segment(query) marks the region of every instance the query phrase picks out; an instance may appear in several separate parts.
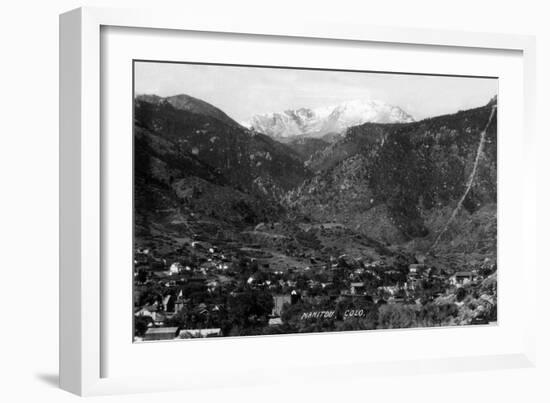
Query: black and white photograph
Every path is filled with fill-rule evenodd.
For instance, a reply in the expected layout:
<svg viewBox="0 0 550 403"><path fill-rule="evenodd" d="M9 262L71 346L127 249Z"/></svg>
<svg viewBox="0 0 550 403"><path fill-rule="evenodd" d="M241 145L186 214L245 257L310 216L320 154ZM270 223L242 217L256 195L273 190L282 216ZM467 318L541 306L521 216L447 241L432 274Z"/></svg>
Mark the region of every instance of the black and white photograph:
<svg viewBox="0 0 550 403"><path fill-rule="evenodd" d="M550 243L550 138L546 116L550 108L550 26L545 2L398 0L388 2L296 0L261 1L30 0L3 2L2 124L2 294L6 309L1 342L2 402L75 403L89 398L94 403L209 403L352 402L370 400L386 403L550 403L549 298L545 298L550 280L546 252Z"/></svg>
<svg viewBox="0 0 550 403"><path fill-rule="evenodd" d="M497 114L498 78L265 66L223 65L147 60L133 61L133 342L205 338L482 325L497 324Z"/></svg>

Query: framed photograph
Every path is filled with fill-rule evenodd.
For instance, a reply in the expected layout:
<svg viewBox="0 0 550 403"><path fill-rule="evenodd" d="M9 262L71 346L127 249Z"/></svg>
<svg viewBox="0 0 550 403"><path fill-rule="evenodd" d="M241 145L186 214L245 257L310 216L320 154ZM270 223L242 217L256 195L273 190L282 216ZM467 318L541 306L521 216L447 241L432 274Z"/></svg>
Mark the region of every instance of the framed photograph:
<svg viewBox="0 0 550 403"><path fill-rule="evenodd" d="M534 365L535 284L536 267L530 234L534 233L533 137L534 39L528 36L381 28L330 23L208 20L160 12L95 9L78 9L60 16L60 201L61 205L60 322L60 385L66 390L85 395L286 382L296 378L318 380L348 376L522 367Z"/></svg>

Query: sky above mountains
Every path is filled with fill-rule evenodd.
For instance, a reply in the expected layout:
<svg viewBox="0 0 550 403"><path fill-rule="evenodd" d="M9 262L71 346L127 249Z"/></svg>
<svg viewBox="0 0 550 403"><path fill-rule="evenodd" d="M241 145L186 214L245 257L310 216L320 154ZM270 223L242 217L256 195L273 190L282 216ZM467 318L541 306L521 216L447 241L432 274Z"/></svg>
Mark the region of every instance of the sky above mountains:
<svg viewBox="0 0 550 403"><path fill-rule="evenodd" d="M315 108L333 105L352 100L379 100L403 109L417 120L485 105L498 91L498 80L489 78L452 77L438 76L330 71L186 64L177 63L135 62L134 81L136 95L143 94L155 94L163 97L184 93L201 99L221 109L236 121L244 121L254 115L304 107Z"/></svg>

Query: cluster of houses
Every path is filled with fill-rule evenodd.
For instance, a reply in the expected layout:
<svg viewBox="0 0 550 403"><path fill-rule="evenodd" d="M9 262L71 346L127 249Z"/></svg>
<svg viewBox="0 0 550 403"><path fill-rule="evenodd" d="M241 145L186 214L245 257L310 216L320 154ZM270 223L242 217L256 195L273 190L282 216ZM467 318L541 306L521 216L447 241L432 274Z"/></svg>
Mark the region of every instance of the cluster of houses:
<svg viewBox="0 0 550 403"><path fill-rule="evenodd" d="M301 277L299 281L294 270L260 270L244 278L247 287L264 289L271 293L273 300L273 308L268 322L268 326L278 326L283 324L281 316L285 305L291 305L302 299L315 306L327 301L338 301L348 298L367 298L374 302L393 303L403 303L407 300L417 300L415 295L422 290L425 283L439 284L443 290L453 287L461 287L481 281L485 278L476 271L459 271L450 276L422 263L410 264L407 270L398 270L379 261L365 262L346 262L346 255L331 259L329 264L322 264L318 267L314 264L299 273ZM181 284L195 281L205 285L208 292L213 293L222 285L229 294L235 283L235 262L215 247L204 242L194 241L189 245L201 259L196 259L196 264L185 264L178 261L168 262L164 259L154 258L147 248L139 248L134 252L135 283L145 288L151 285L162 285L176 289ZM140 339L146 341L185 338L214 337L222 334L220 328L196 329L183 329L165 326L166 321L182 310L189 303L180 289L179 293L167 293L160 299L142 306L136 306L135 317L148 317L149 327ZM224 308L220 306L202 303L192 307L200 316ZM438 297L438 292L434 292L434 297ZM340 286L334 286L337 280Z"/></svg>
<svg viewBox="0 0 550 403"><path fill-rule="evenodd" d="M161 284L167 287L171 287L176 286L178 282L184 279L192 281L206 281L207 287L212 290L219 286L218 275L222 274L228 270L230 266L230 260L220 253L217 248L204 246L202 243L193 241L191 247L198 250L205 256L200 263L192 266L175 261L168 265L166 259L159 259L154 257L150 254L148 249L140 248L135 251L134 258L134 280L136 284L141 285L149 283Z"/></svg>

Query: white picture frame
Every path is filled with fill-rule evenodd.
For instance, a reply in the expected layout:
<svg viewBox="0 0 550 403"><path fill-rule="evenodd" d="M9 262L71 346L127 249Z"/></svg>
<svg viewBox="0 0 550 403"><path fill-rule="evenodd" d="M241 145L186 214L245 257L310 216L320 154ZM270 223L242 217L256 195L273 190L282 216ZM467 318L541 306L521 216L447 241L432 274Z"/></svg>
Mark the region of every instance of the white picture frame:
<svg viewBox="0 0 550 403"><path fill-rule="evenodd" d="M535 232L534 198L535 184L532 179L535 171L534 148L535 40L529 36L364 26L320 21L262 21L236 17L224 19L204 18L165 11L82 8L61 15L60 20L60 384L63 389L81 395L145 392L229 385L244 385L265 382L292 382L299 373L301 380L310 379L316 380L363 376L384 373L389 374L526 367L535 365L535 284L526 282L521 291L525 318L515 331L523 336L521 343L507 351L461 355L413 357L373 361L359 355L351 361L341 362L313 363L305 375L295 359L281 372L280 367L245 375L247 366L259 358L250 357L230 374L223 368L205 379L206 369L184 375L171 369L161 375L106 375L105 359L108 355L103 317L109 307L105 306L105 292L102 288L105 245L102 238L102 209L104 201L105 179L109 174L104 165L105 145L109 143L102 140L101 133L105 130L102 119L102 74L102 29L109 27L149 29L201 33L235 34L252 36L256 38L285 38L297 41L312 40L332 40L362 43L394 44L457 49L471 49L481 53L493 50L519 52L521 59L523 97L518 101L522 107L522 170L519 178L522 182L520 232L523 241L515 252L524 278L536 278L535 245L529 239ZM306 335L283 340L298 347L307 344L308 337L325 337L324 342L331 343L328 336ZM367 333L354 332L350 335L334 334L331 338L345 337L350 344L358 343ZM248 342L265 349L265 343L280 344L282 339L268 338L264 341L252 337ZM400 336L421 337L416 330L399 330ZM224 340L233 344L242 348L244 340ZM194 349L206 348L198 341ZM148 344L150 351L155 349L155 344ZM445 338L444 329L438 337Z"/></svg>

